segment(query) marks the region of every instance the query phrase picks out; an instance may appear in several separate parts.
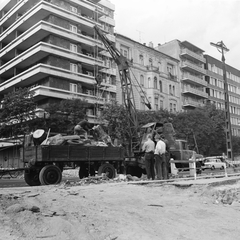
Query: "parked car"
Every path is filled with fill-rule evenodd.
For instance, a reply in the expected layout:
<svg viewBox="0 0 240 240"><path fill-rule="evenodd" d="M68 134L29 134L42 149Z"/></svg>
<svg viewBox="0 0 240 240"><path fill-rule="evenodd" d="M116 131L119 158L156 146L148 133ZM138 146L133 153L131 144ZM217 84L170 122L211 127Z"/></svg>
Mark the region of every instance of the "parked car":
<svg viewBox="0 0 240 240"><path fill-rule="evenodd" d="M220 169L220 170L224 169L224 165L226 164L219 159L213 158L208 158L210 159L206 159L203 161L204 165L203 164L202 169L212 169L212 170L216 169Z"/></svg>

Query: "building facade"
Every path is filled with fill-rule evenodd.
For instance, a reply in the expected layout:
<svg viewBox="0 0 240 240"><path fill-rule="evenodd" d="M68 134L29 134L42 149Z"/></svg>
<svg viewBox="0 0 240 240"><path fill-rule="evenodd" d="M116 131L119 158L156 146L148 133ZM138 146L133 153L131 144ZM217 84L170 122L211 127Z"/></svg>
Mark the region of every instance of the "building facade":
<svg viewBox="0 0 240 240"><path fill-rule="evenodd" d="M115 22L114 19L114 5L106 0L94 0L90 1L80 0L9 0L0 6L0 97L3 98L4 94L15 90L20 87L29 87L35 91L34 97L39 108L44 108L47 104L65 99L74 98L79 98L89 103L88 116L94 121L100 113L101 106L107 102L116 99L116 67L102 43L98 38L93 27L96 25L108 36L111 41L115 42L114 31ZM96 76L101 76L102 80L101 87L96 87Z"/></svg>
<svg viewBox="0 0 240 240"><path fill-rule="evenodd" d="M225 108L225 99L224 86L223 71L222 62L208 55L204 55L206 60L206 70L207 72L206 79L208 83L208 87L207 91L209 96L208 101L216 105L217 108L224 110ZM231 123L232 135L236 136L240 136L240 71L226 64L226 74L228 86L229 104L230 119Z"/></svg>
<svg viewBox="0 0 240 240"><path fill-rule="evenodd" d="M150 42L148 46L146 44L142 44L120 34L116 34L116 46L120 51L131 63L131 70L130 74L132 82L136 109L141 110L148 110L145 104L147 98L150 103L153 111L154 110L166 109L172 112L176 112L180 111L180 94L179 71L179 60L176 59L166 54L160 52L153 48L153 44ZM117 74L117 87L121 92L121 80ZM121 104L121 93L118 96L118 100Z"/></svg>
<svg viewBox="0 0 240 240"><path fill-rule="evenodd" d="M158 51L163 52L179 60L180 72L179 79L181 86L181 106L183 110L189 109L193 109L197 107L202 106L206 103L206 99L209 97L206 91L207 86L207 82L205 81L206 71L204 68L206 61L203 55L204 51L198 47L187 41L174 40L161 45L160 43L156 48Z"/></svg>

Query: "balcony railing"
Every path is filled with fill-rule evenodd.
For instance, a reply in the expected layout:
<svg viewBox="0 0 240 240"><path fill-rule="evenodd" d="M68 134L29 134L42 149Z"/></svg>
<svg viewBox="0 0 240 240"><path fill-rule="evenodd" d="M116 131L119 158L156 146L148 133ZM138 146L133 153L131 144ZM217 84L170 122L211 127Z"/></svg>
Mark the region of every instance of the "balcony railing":
<svg viewBox="0 0 240 240"><path fill-rule="evenodd" d="M192 63L189 61L183 61L181 65L182 68L190 68L190 69L202 74L206 75L206 70L200 66L197 65Z"/></svg>
<svg viewBox="0 0 240 240"><path fill-rule="evenodd" d="M183 93L190 93L195 95L200 96L204 98L208 98L208 94L200 90L193 88L189 86L185 86L183 89Z"/></svg>
<svg viewBox="0 0 240 240"><path fill-rule="evenodd" d="M159 68L155 66L149 65L147 65L146 68L148 71L159 71Z"/></svg>
<svg viewBox="0 0 240 240"><path fill-rule="evenodd" d="M188 73L185 73L183 76L182 80L186 82L189 82L200 85L201 86L205 86L205 87L207 86L207 82L201 78L195 76Z"/></svg>
<svg viewBox="0 0 240 240"><path fill-rule="evenodd" d="M202 102L191 100L184 100L183 102L183 106L186 107L203 107L205 104Z"/></svg>
<svg viewBox="0 0 240 240"><path fill-rule="evenodd" d="M196 53L191 51L192 50L186 49L182 49L181 51L181 55L187 55L193 58L194 59L195 59L203 63L206 63L206 59L202 56Z"/></svg>

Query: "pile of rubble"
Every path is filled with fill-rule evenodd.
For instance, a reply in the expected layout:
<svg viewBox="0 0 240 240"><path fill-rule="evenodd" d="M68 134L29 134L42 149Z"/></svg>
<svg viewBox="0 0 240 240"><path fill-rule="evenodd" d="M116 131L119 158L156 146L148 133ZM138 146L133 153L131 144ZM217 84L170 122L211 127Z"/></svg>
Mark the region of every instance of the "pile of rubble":
<svg viewBox="0 0 240 240"><path fill-rule="evenodd" d="M65 186L77 186L93 184L111 183L122 182L137 181L141 181L146 180L146 176L144 176L141 178L136 177L129 174L126 175L122 174L118 174L116 178L111 179L106 176L106 174L102 174L101 176L91 176L75 181L77 180L67 180L62 183Z"/></svg>

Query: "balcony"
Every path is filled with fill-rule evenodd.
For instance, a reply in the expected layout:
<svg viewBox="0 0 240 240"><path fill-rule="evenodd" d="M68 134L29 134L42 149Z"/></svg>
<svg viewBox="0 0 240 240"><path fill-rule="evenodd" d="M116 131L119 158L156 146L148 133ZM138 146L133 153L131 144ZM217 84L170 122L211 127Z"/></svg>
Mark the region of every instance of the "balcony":
<svg viewBox="0 0 240 240"><path fill-rule="evenodd" d="M182 93L185 94L189 94L197 96L204 98L208 98L208 94L200 90L198 90L189 86L185 86L183 89Z"/></svg>
<svg viewBox="0 0 240 240"><path fill-rule="evenodd" d="M150 65L147 65L146 67L147 71L150 71L159 72L159 67L154 66Z"/></svg>
<svg viewBox="0 0 240 240"><path fill-rule="evenodd" d="M90 19L77 14L73 14L70 11L44 1L41 1L38 3L21 16L19 19L12 24L1 34L0 35L0 41L6 42L10 42L14 40L16 36L15 35L15 31L17 30L21 32L25 32L35 24L42 20L43 20L53 13L56 17L63 18L70 21L74 24L81 24L81 31L84 32L88 32L89 37L90 35L94 36L94 31L93 27L96 23L92 20ZM72 34L75 35L74 31ZM94 39L93 36L92 39Z"/></svg>
<svg viewBox="0 0 240 240"><path fill-rule="evenodd" d="M188 49L182 49L180 55L186 58L194 61L197 60L202 63L206 63L206 59L202 56Z"/></svg>
<svg viewBox="0 0 240 240"><path fill-rule="evenodd" d="M206 81L201 78L195 76L189 73L184 73L183 78L182 76L182 81L187 83L191 83L192 84L206 87L208 85Z"/></svg>
<svg viewBox="0 0 240 240"><path fill-rule="evenodd" d="M12 88L13 86L20 87L25 87L36 83L42 79L47 77L51 75L57 78L64 78L64 79L73 81L81 83L86 83L90 85L96 84L96 81L94 77L86 74L78 73L74 73L69 70L64 69L44 64L38 64L15 76L11 78L0 84L0 91L1 93L5 93L9 91L9 88Z"/></svg>
<svg viewBox="0 0 240 240"><path fill-rule="evenodd" d="M186 70L188 71L197 72L199 74L206 75L206 70L199 65L197 65L186 60L187 61L182 61L181 66L181 68Z"/></svg>
<svg viewBox="0 0 240 240"><path fill-rule="evenodd" d="M98 65L102 67L103 67L103 65L102 61L96 58L84 54L78 53L73 52L68 49L61 48L54 45L42 42L39 42L39 43L33 46L24 52L9 61L2 66L0 68L0 74L1 74L6 78L12 75L13 75L13 69L16 67L20 69L23 69L28 67L46 57L51 54L53 54L56 56L68 59L71 61L76 62L81 62L87 65L93 66L97 64Z"/></svg>
<svg viewBox="0 0 240 240"><path fill-rule="evenodd" d="M104 73L111 75L117 76L116 75L117 71L116 68L103 68L99 70L99 72Z"/></svg>
<svg viewBox="0 0 240 240"><path fill-rule="evenodd" d="M191 100L189 99L190 100L185 99L183 102L183 107L188 108L186 107L194 108L199 107L203 107L205 104L203 102Z"/></svg>
<svg viewBox="0 0 240 240"><path fill-rule="evenodd" d="M107 16L103 16L99 18L100 21L104 23L106 23L112 26L115 26L115 20Z"/></svg>
<svg viewBox="0 0 240 240"><path fill-rule="evenodd" d="M74 98L78 98L87 101L88 103L95 104L97 103L103 105L105 104L105 99L103 98L98 97L94 95L86 94L82 93L72 92L66 90L39 85L31 89L34 91L34 98L38 101L42 99L51 97L54 98L64 99L68 99L72 96L74 96Z"/></svg>

